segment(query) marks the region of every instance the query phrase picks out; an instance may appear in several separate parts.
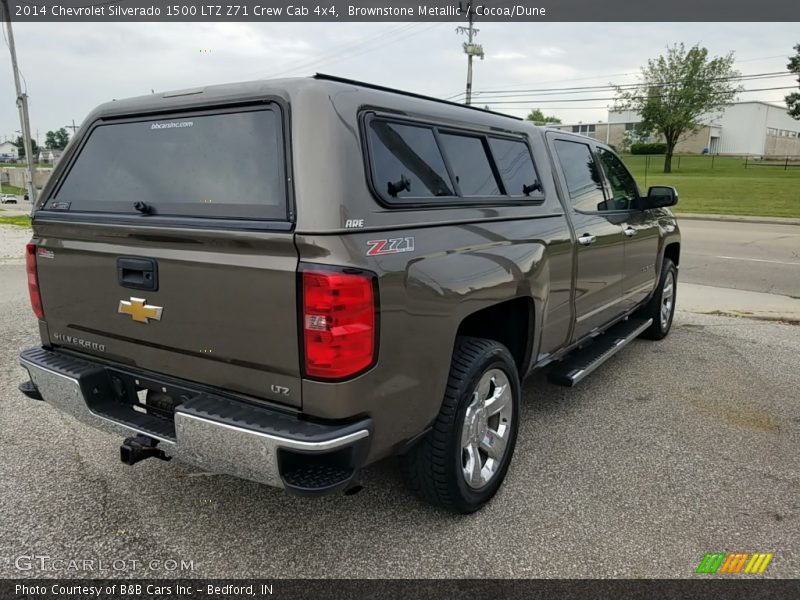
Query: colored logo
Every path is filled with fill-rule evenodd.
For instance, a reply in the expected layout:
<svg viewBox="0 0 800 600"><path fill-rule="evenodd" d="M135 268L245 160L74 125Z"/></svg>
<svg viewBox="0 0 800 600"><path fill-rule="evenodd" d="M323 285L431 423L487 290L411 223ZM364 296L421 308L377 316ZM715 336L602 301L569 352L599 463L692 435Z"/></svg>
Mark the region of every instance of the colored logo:
<svg viewBox="0 0 800 600"><path fill-rule="evenodd" d="M119 313L129 315L135 321L146 324L150 322L150 319L159 320L161 319L163 308L158 306L148 305L145 299L131 297L129 301L121 300L118 309Z"/></svg>
<svg viewBox="0 0 800 600"><path fill-rule="evenodd" d="M397 238L376 240L366 241L369 248L367 252L367 256L374 256L401 253L404 252L413 252L415 248L415 237L405 237L403 238Z"/></svg>
<svg viewBox="0 0 800 600"><path fill-rule="evenodd" d="M773 553L748 553L744 552L734 553L717 552L715 553L706 553L703 559L697 568L695 573L704 574L759 574L763 573L774 556Z"/></svg>

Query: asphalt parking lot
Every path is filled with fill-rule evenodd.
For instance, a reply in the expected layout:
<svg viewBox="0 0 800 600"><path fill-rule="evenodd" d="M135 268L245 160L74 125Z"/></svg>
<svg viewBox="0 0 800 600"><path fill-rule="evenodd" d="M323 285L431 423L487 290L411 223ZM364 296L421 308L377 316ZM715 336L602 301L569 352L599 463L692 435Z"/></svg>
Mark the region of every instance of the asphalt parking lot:
<svg viewBox="0 0 800 600"><path fill-rule="evenodd" d="M764 577L795 577L800 571L800 457L800 326L678 312L672 335L661 343L636 341L575 389L553 387L538 376L525 384L522 423L514 461L504 488L486 509L472 516L456 516L422 504L406 492L395 463L389 460L364 472L365 489L357 495L306 500L249 482L198 472L182 464L146 461L131 468L118 462L119 439L78 425L45 404L24 399L15 387L25 377L15 358L20 349L36 344L35 324L28 305L23 264L0 260L0 322L4 336L0 359L0 577L121 576L172 577L690 577L707 551L775 552ZM52 560L94 560L92 570L54 571ZM31 556L50 556L45 570L23 558Z"/></svg>

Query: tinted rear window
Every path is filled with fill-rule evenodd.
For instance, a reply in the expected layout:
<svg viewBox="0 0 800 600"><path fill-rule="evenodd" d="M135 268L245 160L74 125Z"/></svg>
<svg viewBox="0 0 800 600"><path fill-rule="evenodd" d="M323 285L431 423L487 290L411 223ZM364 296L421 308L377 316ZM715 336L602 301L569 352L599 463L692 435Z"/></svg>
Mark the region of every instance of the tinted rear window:
<svg viewBox="0 0 800 600"><path fill-rule="evenodd" d="M531 193L525 190L531 189L538 181L531 155L526 143L509 139L489 138L489 144L497 166L506 188L506 193L512 196L526 196Z"/></svg>
<svg viewBox="0 0 800 600"><path fill-rule="evenodd" d="M370 136L375 184L381 193L394 198L452 196L453 192L450 180L441 154L431 128L375 120L370 123ZM408 181L407 185L398 184L403 181Z"/></svg>
<svg viewBox="0 0 800 600"><path fill-rule="evenodd" d="M154 120L103 124L93 130L54 198L48 201L45 208L53 208L53 203L58 202L57 208L73 211L94 211L136 214L135 203L144 202L153 207L155 215L271 219L287 219L287 209L282 128L279 114L272 109L255 111L194 115Z"/></svg>
<svg viewBox="0 0 800 600"><path fill-rule="evenodd" d="M488 135L483 132L440 127L433 123L397 122L381 117L367 117L365 134L369 156L370 180L373 191L387 204L407 205L416 202L441 205L463 203L492 205L506 201L542 203L544 198L529 147L521 135L516 139Z"/></svg>
<svg viewBox="0 0 800 600"><path fill-rule="evenodd" d="M462 196L486 196L497 195L501 193L484 146L482 138L462 135L443 133L440 138Z"/></svg>

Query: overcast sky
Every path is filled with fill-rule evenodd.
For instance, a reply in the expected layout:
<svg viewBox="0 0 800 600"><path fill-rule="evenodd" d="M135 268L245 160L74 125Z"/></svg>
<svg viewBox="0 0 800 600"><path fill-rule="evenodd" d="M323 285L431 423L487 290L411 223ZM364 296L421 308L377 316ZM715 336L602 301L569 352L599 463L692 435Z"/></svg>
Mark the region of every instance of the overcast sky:
<svg viewBox="0 0 800 600"><path fill-rule="evenodd" d="M33 132L43 143L45 131L69 124L74 119L78 125L95 105L108 100L200 85L283 76L306 76L318 71L441 97L452 96L463 91L467 61L453 23L225 24L17 23L14 27L20 66L27 83ZM590 86L632 82L641 64L672 42L701 43L713 54L736 53L737 67L744 74L782 71L800 36L796 23L764 23L742 24L715 23L645 24L597 23L586 24L480 23L478 40L484 47L487 59L475 61L474 90L494 90ZM492 107L521 116L535 106L570 123L605 121L607 100L572 102L566 100L593 96L561 94L546 96L538 94L539 100L520 105L504 104ZM0 46L0 140L12 136L19 127L8 49ZM745 86L750 89L793 85L793 77L748 81ZM783 102L784 90L742 94L741 98ZM609 92L596 93L596 98L608 98ZM528 102L534 93L516 99ZM475 104L482 105L480 93L476 95Z"/></svg>

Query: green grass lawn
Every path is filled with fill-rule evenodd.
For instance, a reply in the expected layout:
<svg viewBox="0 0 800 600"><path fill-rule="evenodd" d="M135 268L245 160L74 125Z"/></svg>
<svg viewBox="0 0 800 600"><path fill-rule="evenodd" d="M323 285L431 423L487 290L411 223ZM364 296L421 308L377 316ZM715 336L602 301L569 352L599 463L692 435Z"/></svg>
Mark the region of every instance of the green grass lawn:
<svg viewBox="0 0 800 600"><path fill-rule="evenodd" d="M650 185L671 185L677 188L679 193L679 204L674 208L675 212L785 217L800 218L800 167L790 167L784 171L783 163L773 166L754 165L750 160L746 169L744 159L736 157L715 157L712 169L712 156L686 155L673 158L673 173L663 174L663 156L651 156L646 174L646 156L624 155L623 159L633 173L644 192Z"/></svg>
<svg viewBox="0 0 800 600"><path fill-rule="evenodd" d="M29 216L25 215L19 215L17 216L0 216L0 225L11 225L30 228L31 226L31 220Z"/></svg>
<svg viewBox="0 0 800 600"><path fill-rule="evenodd" d="M23 188L7 185L9 184L2 184L2 194L13 194L21 196L28 192Z"/></svg>
<svg viewBox="0 0 800 600"><path fill-rule="evenodd" d="M0 163L0 168L27 168L27 163L23 162L16 163ZM34 162L34 169L40 168L47 169L53 168L53 163L43 161L41 162Z"/></svg>

